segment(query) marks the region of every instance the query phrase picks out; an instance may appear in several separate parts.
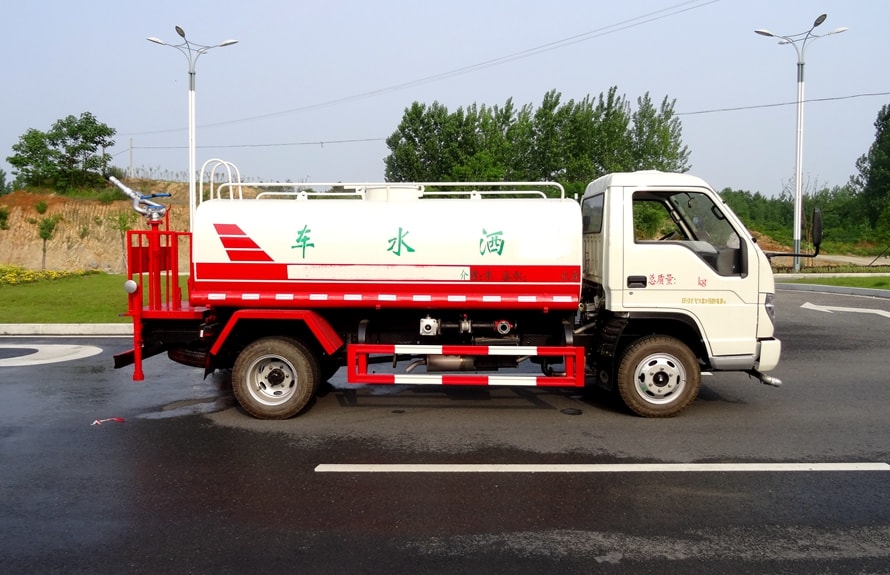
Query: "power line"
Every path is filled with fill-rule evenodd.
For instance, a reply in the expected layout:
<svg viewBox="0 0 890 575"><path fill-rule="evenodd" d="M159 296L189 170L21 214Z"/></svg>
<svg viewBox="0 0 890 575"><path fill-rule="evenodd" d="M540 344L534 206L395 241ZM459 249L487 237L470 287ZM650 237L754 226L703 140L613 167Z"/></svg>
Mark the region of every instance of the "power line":
<svg viewBox="0 0 890 575"><path fill-rule="evenodd" d="M653 22L713 4L721 0L689 0L677 4L586 32L467 66L374 90L308 105L270 113L200 125L204 128L230 125L320 109L360 100L458 76L522 59ZM167 129L128 133L121 135L150 135L182 131L186 128Z"/></svg>
<svg viewBox="0 0 890 575"><path fill-rule="evenodd" d="M676 116L688 116L714 113L738 111L796 105L797 100L790 102L786 102L733 107L719 108L695 111L691 112L677 112ZM890 92L874 92L872 93L862 93L844 96L807 99L803 100L804 103L816 102L837 101L858 98L890 95Z"/></svg>
<svg viewBox="0 0 890 575"><path fill-rule="evenodd" d="M240 148L282 147L295 146L323 146L333 144L359 143L377 141L385 141L386 138L356 138L354 139L328 140L322 140L299 142L275 143L234 144L222 145L211 145L197 146L198 148L211 149ZM187 149L186 145L178 145L174 146L134 146L133 149L141 149L145 150L152 149Z"/></svg>
<svg viewBox="0 0 890 575"><path fill-rule="evenodd" d="M239 144L196 146L203 149L246 148L275 147L304 146L320 146L342 144L386 141L382 136L375 138L359 138L332 140L320 140L296 142ZM795 105L797 101L718 108L686 112L677 112L676 116L687 116L770 108ZM871 92L840 96L808 99L804 99L805 103L836 101L867 97L888 96L890 92ZM171 149L186 149L186 145L177 145L175 146L133 146L133 149L147 150L152 149L158 150ZM113 155L116 156L125 152L130 148Z"/></svg>

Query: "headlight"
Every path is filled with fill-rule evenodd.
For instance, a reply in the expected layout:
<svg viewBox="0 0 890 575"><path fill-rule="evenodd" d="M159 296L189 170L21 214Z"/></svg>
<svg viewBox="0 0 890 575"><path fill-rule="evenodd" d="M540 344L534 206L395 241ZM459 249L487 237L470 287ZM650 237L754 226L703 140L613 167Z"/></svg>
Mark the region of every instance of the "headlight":
<svg viewBox="0 0 890 575"><path fill-rule="evenodd" d="M775 294L769 292L766 296L764 305L765 305L766 312L772 322L775 323Z"/></svg>

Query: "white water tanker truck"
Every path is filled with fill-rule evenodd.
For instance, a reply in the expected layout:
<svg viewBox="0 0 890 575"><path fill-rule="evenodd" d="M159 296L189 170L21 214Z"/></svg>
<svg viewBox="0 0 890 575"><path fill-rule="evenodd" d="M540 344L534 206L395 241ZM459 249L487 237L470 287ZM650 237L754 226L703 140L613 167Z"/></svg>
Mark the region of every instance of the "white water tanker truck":
<svg viewBox="0 0 890 575"><path fill-rule="evenodd" d="M782 345L774 336L774 281L768 257L734 214L702 179L685 174L642 171L607 175L589 184L580 201L566 197L560 184L539 182L321 183L241 185L237 180L202 188L190 204L191 232L165 230L166 207L114 180L148 221L148 229L128 232L129 313L134 323L134 349L115 357L115 367L134 365L134 380L144 380L143 359L165 352L171 360L206 370L230 369L234 394L244 411L260 419L286 419L305 410L321 384L343 368L348 384L599 387L617 390L627 407L643 417L676 416L698 396L702 372L742 371L774 387L782 382L764 373L776 367ZM661 238L646 237L639 223L656 217L674 224ZM188 270L186 295L180 287L180 268Z"/></svg>

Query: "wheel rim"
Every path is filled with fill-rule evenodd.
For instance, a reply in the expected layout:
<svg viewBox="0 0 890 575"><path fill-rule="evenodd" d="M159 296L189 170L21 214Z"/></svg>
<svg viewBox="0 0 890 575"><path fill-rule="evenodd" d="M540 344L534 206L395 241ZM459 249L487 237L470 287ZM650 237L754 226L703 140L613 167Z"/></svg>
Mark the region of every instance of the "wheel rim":
<svg viewBox="0 0 890 575"><path fill-rule="evenodd" d="M292 364L279 356L270 355L261 357L252 362L247 371L247 389L252 398L258 402L268 406L277 406L285 403L296 393L298 381L295 368Z"/></svg>
<svg viewBox="0 0 890 575"><path fill-rule="evenodd" d="M675 357L668 354L661 353L657 354L651 354L638 363L634 371L634 388L636 392L643 400L652 404L661 405L673 402L681 395L687 384L687 373L682 363Z"/></svg>

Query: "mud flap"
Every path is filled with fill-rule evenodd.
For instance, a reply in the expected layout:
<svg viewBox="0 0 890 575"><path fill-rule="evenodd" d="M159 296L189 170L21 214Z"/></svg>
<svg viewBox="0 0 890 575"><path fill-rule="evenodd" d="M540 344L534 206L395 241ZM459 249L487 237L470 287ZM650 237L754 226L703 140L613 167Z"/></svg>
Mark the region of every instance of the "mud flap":
<svg viewBox="0 0 890 575"><path fill-rule="evenodd" d="M114 368L117 369L135 364L135 350L132 349L121 353L113 355L114 363ZM145 347L142 351L142 358L145 359L162 353L166 350L166 346L157 345L159 346Z"/></svg>

